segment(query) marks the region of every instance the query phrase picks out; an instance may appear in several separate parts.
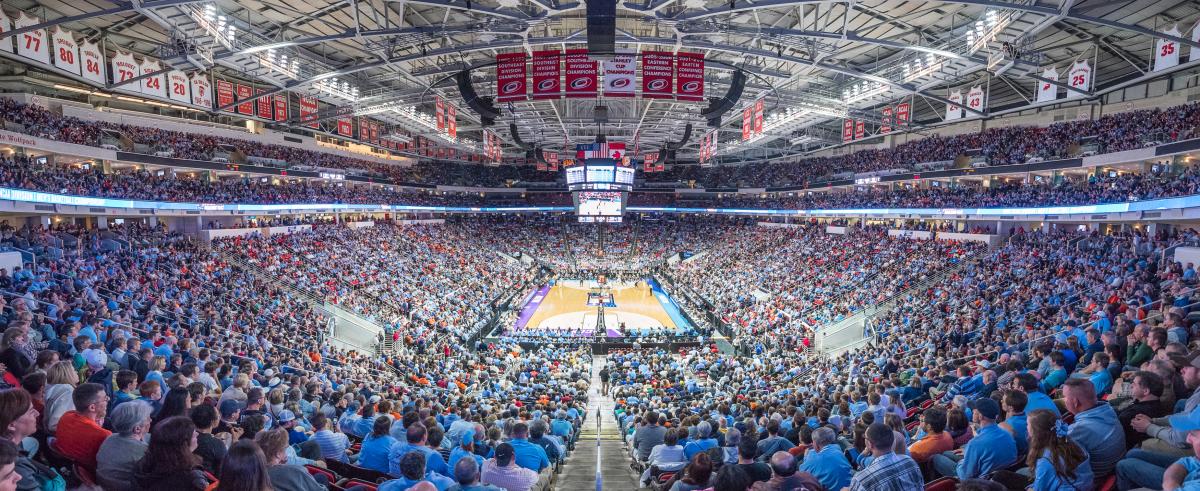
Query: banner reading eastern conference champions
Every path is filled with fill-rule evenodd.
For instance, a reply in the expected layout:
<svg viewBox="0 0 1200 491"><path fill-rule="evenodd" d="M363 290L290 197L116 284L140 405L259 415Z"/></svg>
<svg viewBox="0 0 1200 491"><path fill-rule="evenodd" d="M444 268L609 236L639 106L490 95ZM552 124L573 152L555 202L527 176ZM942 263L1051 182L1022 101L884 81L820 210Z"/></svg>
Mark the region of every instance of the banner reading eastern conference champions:
<svg viewBox="0 0 1200 491"><path fill-rule="evenodd" d="M557 50L534 51L531 59L522 52L498 54L496 58L497 102L503 102L533 99L556 99L565 96L571 98L593 98L598 96L603 81L603 95L607 97L635 97L638 61L640 57L642 82L641 96L647 98L674 99L680 101L702 101L704 97L704 58L702 53L643 51L640 56L630 52L620 53L600 63L590 58L586 49L569 49L564 52ZM532 69L527 71L526 61ZM528 79L531 70L532 84ZM599 69L602 64L603 74Z"/></svg>

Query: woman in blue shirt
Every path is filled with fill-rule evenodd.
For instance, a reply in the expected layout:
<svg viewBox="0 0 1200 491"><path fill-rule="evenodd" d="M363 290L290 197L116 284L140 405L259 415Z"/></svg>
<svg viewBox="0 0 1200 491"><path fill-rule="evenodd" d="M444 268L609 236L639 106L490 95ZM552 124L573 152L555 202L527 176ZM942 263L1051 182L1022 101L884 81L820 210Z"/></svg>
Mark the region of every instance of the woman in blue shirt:
<svg viewBox="0 0 1200 491"><path fill-rule="evenodd" d="M1027 427L1029 436L1028 466L1033 469L1034 479L1030 487L1035 491L1056 491L1060 490L1079 491L1092 491L1094 477L1087 452L1067 435L1067 425L1060 420L1050 411L1043 409L1034 411L1028 415Z"/></svg>
<svg viewBox="0 0 1200 491"><path fill-rule="evenodd" d="M378 416L374 421L372 432L362 442L357 462L357 466L386 473L389 469L388 453L390 448L396 441L389 433L391 426L391 419L385 416Z"/></svg>

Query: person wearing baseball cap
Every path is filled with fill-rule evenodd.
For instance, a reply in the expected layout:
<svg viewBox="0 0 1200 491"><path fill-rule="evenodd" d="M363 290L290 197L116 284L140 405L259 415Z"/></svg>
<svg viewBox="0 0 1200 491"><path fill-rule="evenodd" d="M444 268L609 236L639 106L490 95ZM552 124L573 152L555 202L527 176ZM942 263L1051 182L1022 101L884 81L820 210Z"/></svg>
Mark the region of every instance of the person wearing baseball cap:
<svg viewBox="0 0 1200 491"><path fill-rule="evenodd" d="M955 476L960 480L979 478L997 470L1006 469L1017 461L1016 443L1012 435L997 425L997 420L1001 412L1000 405L994 400L986 397L971 401L968 405L972 411L972 421L978 428L974 437L964 446L961 457L951 452L935 455L932 460L936 472L942 476Z"/></svg>
<svg viewBox="0 0 1200 491"><path fill-rule="evenodd" d="M477 468L482 468L484 462L483 457L474 453L475 449L475 431L472 429L463 433L457 445L451 450L447 464L448 468L452 469L456 469L456 465L459 460L465 457L472 457L476 462Z"/></svg>
<svg viewBox="0 0 1200 491"><path fill-rule="evenodd" d="M506 442L498 445L495 450L494 457L484 462L481 478L481 482L503 488L508 491L527 491L533 488L539 481L539 474L531 470L518 466L515 462L514 446Z"/></svg>
<svg viewBox="0 0 1200 491"><path fill-rule="evenodd" d="M1130 422L1131 429L1150 437L1140 444L1143 451L1175 457L1190 456L1186 431L1177 429L1169 418L1153 418L1144 414L1137 414ZM1171 361L1179 367L1179 373L1186 389L1193 391L1191 396L1187 399L1181 412L1175 414L1175 416L1183 416L1194 414L1200 406L1200 369L1200 349L1181 356L1172 356Z"/></svg>
<svg viewBox="0 0 1200 491"><path fill-rule="evenodd" d="M1189 413L1173 415L1168 418L1171 430L1184 433L1186 442L1190 447L1190 454L1176 458L1169 455L1135 450L1130 452L1127 457L1116 464L1118 488L1123 489L1147 488L1164 490L1193 489L1200 485L1200 410L1195 410Z"/></svg>

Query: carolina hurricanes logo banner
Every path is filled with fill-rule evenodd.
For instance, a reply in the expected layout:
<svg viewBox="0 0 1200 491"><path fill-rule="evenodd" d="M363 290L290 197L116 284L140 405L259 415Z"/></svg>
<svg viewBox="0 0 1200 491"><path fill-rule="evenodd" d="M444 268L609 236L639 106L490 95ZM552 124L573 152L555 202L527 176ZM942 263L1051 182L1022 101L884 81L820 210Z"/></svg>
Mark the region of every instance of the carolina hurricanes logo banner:
<svg viewBox="0 0 1200 491"><path fill-rule="evenodd" d="M674 62L672 52L642 51L642 97L647 98L673 98L672 90L674 75Z"/></svg>
<svg viewBox="0 0 1200 491"><path fill-rule="evenodd" d="M565 93L568 98L595 98L597 94L597 79L598 63L588 58L588 49L567 49L565 59Z"/></svg>
<svg viewBox="0 0 1200 491"><path fill-rule="evenodd" d="M522 100L526 98L526 74L525 56L524 52L500 54L496 55L497 101L502 102Z"/></svg>
<svg viewBox="0 0 1200 491"><path fill-rule="evenodd" d="M533 99L557 99L562 95L561 74L561 64L558 50L547 50L543 51L534 51L532 61L532 81L533 85L532 94Z"/></svg>
<svg viewBox="0 0 1200 491"><path fill-rule="evenodd" d="M616 55L610 60L604 61L604 96L609 97L633 97L636 72L636 59L634 55L626 53Z"/></svg>
<svg viewBox="0 0 1200 491"><path fill-rule="evenodd" d="M702 53L693 53L681 52L676 55L676 96L678 101L702 101L704 97L704 59Z"/></svg>
<svg viewBox="0 0 1200 491"><path fill-rule="evenodd" d="M456 138L457 133L456 114L456 108L452 105L447 105L446 122L447 133L450 138Z"/></svg>

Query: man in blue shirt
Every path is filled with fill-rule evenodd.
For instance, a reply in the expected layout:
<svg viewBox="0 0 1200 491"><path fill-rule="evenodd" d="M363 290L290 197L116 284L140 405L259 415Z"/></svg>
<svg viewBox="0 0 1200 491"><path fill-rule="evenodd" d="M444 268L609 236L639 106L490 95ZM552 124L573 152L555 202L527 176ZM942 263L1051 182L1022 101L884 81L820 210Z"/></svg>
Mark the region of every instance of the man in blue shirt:
<svg viewBox="0 0 1200 491"><path fill-rule="evenodd" d="M1012 435L997 425L996 421L1000 413L1000 406L990 398L980 398L969 404L973 414L972 419L979 429L974 437L964 446L961 457L949 452L934 456L932 460L935 469L940 476L955 476L960 480L979 478L993 471L1007 468L1018 461L1015 441Z"/></svg>
<svg viewBox="0 0 1200 491"><path fill-rule="evenodd" d="M402 476L400 465L402 459L408 452L417 451L426 456L426 470L446 476L449 471L445 461L439 452L427 446L427 430L422 423L413 423L406 429L406 441L393 443L388 453L389 469L388 473L394 476Z"/></svg>
<svg viewBox="0 0 1200 491"><path fill-rule="evenodd" d="M813 448L807 451L804 457L803 463L799 466L799 470L808 472L818 479L827 490L840 490L849 485L850 478L853 473L851 466L841 450L836 444L836 436L831 428L825 427L820 427L812 433Z"/></svg>
<svg viewBox="0 0 1200 491"><path fill-rule="evenodd" d="M1038 409L1046 409L1051 411L1057 416L1061 417L1061 413L1057 406L1049 396L1039 390L1040 385L1036 377L1030 373L1022 373L1015 376L1012 383L1012 388L1026 393L1027 399L1025 410L1027 414Z"/></svg>
<svg viewBox="0 0 1200 491"><path fill-rule="evenodd" d="M539 473L550 465L548 456L544 448L528 441L529 430L527 424L523 422L519 422L513 425L510 443L514 449L515 461L518 466L532 470Z"/></svg>
<svg viewBox="0 0 1200 491"><path fill-rule="evenodd" d="M685 457L690 461L695 454L706 451L717 446L718 442L715 438L711 438L712 428L710 423L706 421L702 421L696 426L697 436L696 440L690 441L684 446Z"/></svg>
<svg viewBox="0 0 1200 491"><path fill-rule="evenodd" d="M1070 425L1068 433L1071 439L1085 449L1090 457L1090 464L1096 479L1102 479L1112 473L1117 463L1124 455L1126 450L1124 429L1115 411L1111 405L1096 399L1096 393L1091 381L1084 379L1070 379L1064 386L1064 402L1068 410L1075 414L1074 422Z"/></svg>

